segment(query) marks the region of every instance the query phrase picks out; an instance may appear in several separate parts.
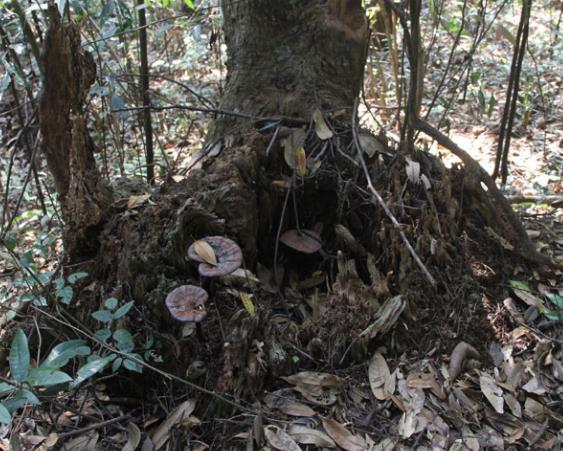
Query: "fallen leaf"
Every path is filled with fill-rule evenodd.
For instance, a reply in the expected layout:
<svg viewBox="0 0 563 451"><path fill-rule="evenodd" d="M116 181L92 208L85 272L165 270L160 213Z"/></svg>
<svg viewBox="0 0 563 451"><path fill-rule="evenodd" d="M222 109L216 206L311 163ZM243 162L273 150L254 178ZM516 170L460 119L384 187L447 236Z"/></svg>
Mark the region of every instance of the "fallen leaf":
<svg viewBox="0 0 563 451"><path fill-rule="evenodd" d="M135 451L141 440L141 432L138 426L131 422L127 426L127 438L128 438L127 442L122 449L122 451Z"/></svg>
<svg viewBox="0 0 563 451"><path fill-rule="evenodd" d="M416 184L420 181L420 163L414 161L407 157L406 160L407 163L406 168L407 177L411 183Z"/></svg>
<svg viewBox="0 0 563 451"><path fill-rule="evenodd" d="M88 451L95 450L99 438L99 434L94 432L76 437L65 443L62 449L66 449L76 451Z"/></svg>
<svg viewBox="0 0 563 451"><path fill-rule="evenodd" d="M214 266L217 266L217 258L214 250L210 244L203 240L198 240L193 243L194 249L197 255L207 263Z"/></svg>
<svg viewBox="0 0 563 451"><path fill-rule="evenodd" d="M166 418L150 435L151 438L156 450L160 449L168 441L170 432L173 427L178 426L181 422L189 417L195 409L196 401L192 399L184 402L171 411Z"/></svg>
<svg viewBox="0 0 563 451"><path fill-rule="evenodd" d="M325 140L329 139L333 137L333 133L328 126L320 110L316 109L314 112L312 117L315 124L315 131L320 140Z"/></svg>
<svg viewBox="0 0 563 451"><path fill-rule="evenodd" d="M129 197L127 205L128 209L133 209L138 207L145 203L151 196L152 195L133 195Z"/></svg>
<svg viewBox="0 0 563 451"><path fill-rule="evenodd" d="M321 431L304 426L295 424L295 425L290 426L288 433L293 437L295 441L301 444L310 445L314 445L320 448L334 448L337 446L332 439L325 433Z"/></svg>
<svg viewBox="0 0 563 451"><path fill-rule="evenodd" d="M498 386L493 378L487 373L481 372L480 379L480 387L482 392L497 413L502 414L504 413L504 407L503 390Z"/></svg>
<svg viewBox="0 0 563 451"><path fill-rule="evenodd" d="M342 424L332 419L324 417L320 417L324 428L330 437L342 448L347 451L362 451L366 449L366 441L360 436L354 435L347 430Z"/></svg>
<svg viewBox="0 0 563 451"><path fill-rule="evenodd" d="M290 376L280 378L294 385L309 385L323 387L339 387L342 383L342 379L337 376L327 373L316 372L308 371L304 371Z"/></svg>
<svg viewBox="0 0 563 451"><path fill-rule="evenodd" d="M270 445L275 448L281 451L300 451L301 448L295 441L292 437L282 430L276 427L272 426L266 426L264 429L264 433L267 440Z"/></svg>
<svg viewBox="0 0 563 451"><path fill-rule="evenodd" d="M294 158L295 165L294 170L295 168L296 174L300 177L304 177L307 173L307 160L305 151L303 147L299 146L295 151Z"/></svg>
<svg viewBox="0 0 563 451"><path fill-rule="evenodd" d="M316 412L308 406L304 404L294 401L288 400L281 403L277 408L286 414L291 416L302 417L310 417L315 416Z"/></svg>
<svg viewBox="0 0 563 451"><path fill-rule="evenodd" d="M379 353L375 353L370 362L368 370L368 376L371 389L376 399L381 400L387 400L393 393L388 393L384 388L391 376L389 368L384 357Z"/></svg>
<svg viewBox="0 0 563 451"><path fill-rule="evenodd" d="M382 153L387 154L384 144L371 134L367 133L359 133L358 138L360 145L362 149L369 157L369 158L373 158L376 153Z"/></svg>
<svg viewBox="0 0 563 451"><path fill-rule="evenodd" d="M240 298L242 302L244 307L249 314L251 316L255 316L255 307L252 299L254 295L242 292L239 292Z"/></svg>

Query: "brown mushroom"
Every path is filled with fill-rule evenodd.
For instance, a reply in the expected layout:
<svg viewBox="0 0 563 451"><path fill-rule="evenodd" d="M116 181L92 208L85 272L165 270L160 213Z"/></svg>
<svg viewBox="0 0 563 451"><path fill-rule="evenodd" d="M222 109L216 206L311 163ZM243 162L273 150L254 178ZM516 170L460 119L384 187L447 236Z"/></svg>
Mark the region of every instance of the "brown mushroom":
<svg viewBox="0 0 563 451"><path fill-rule="evenodd" d="M311 230L302 229L300 230L289 230L282 234L280 238L280 241L287 246L299 252L310 254L318 252L322 246L322 240L318 233Z"/></svg>
<svg viewBox="0 0 563 451"><path fill-rule="evenodd" d="M170 292L167 296L165 302L168 309L173 317L177 320L184 322L193 322L198 323L206 317L205 303L209 297L205 289L192 285L184 285L178 287Z"/></svg>
<svg viewBox="0 0 563 451"><path fill-rule="evenodd" d="M216 261L214 265L207 262L197 253L195 243L188 248L187 254L190 259L200 263L198 269L200 275L206 277L214 277L223 276L232 273L242 265L242 252L240 248L234 241L222 236L211 236L202 238L202 240L209 244L215 253Z"/></svg>

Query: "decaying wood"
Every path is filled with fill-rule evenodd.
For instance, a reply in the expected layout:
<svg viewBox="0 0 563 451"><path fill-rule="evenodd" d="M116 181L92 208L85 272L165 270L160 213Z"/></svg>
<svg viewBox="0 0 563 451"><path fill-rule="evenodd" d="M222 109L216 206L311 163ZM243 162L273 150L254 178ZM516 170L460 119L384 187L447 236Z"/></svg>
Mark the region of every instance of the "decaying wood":
<svg viewBox="0 0 563 451"><path fill-rule="evenodd" d="M94 145L88 133L83 113L83 105L90 86L95 81L95 64L91 55L81 49L79 31L75 24L63 25L56 6L51 5L49 12L51 20L49 29L47 33L43 57L44 79L39 111L44 153L55 182L65 222L64 237L66 254L69 261L78 261L95 256L99 248L97 237L112 199L111 192L101 180L94 158Z"/></svg>

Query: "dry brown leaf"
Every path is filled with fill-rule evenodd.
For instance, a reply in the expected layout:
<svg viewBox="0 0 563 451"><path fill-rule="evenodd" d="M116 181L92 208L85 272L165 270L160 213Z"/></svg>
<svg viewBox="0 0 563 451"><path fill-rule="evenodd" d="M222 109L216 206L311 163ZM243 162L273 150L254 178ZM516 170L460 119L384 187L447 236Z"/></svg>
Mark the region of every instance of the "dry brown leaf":
<svg viewBox="0 0 563 451"><path fill-rule="evenodd" d="M292 437L282 430L276 427L272 426L266 426L264 429L264 433L267 440L270 445L276 449L282 451L300 451L301 448L295 441Z"/></svg>
<svg viewBox="0 0 563 451"><path fill-rule="evenodd" d="M214 250L210 244L203 240L198 240L193 243L194 249L197 255L203 260L210 265L217 266L217 258Z"/></svg>
<svg viewBox="0 0 563 451"><path fill-rule="evenodd" d="M291 416L302 417L310 417L315 416L316 412L308 406L304 404L295 401L287 400L280 404L278 408L280 410L284 413Z"/></svg>
<svg viewBox="0 0 563 451"><path fill-rule="evenodd" d="M545 312L544 302L539 298L526 291L518 289L513 288L513 291L518 298L524 302L529 306L537 308L540 313Z"/></svg>
<svg viewBox="0 0 563 451"><path fill-rule="evenodd" d="M295 424L295 425L290 426L288 433L294 438L297 443L308 445L314 445L321 448L335 448L336 445L332 439L325 433L321 431L304 426Z"/></svg>
<svg viewBox="0 0 563 451"><path fill-rule="evenodd" d="M520 404L515 396L510 393L505 393L504 396L504 400L508 406L513 415L518 418L522 418L522 409Z"/></svg>
<svg viewBox="0 0 563 451"><path fill-rule="evenodd" d="M95 449L98 442L99 436L98 432L91 432L86 434L76 437L65 443L63 449L73 450L74 451L91 451Z"/></svg>
<svg viewBox="0 0 563 451"><path fill-rule="evenodd" d="M541 382L538 377L534 376L522 387L526 392L531 393L538 395L542 395L546 393L546 389Z"/></svg>
<svg viewBox="0 0 563 451"><path fill-rule="evenodd" d="M389 438L387 438L375 445L370 448L370 451L391 451L395 450L396 442Z"/></svg>
<svg viewBox="0 0 563 451"><path fill-rule="evenodd" d="M347 430L342 424L332 419L324 417L320 417L324 428L330 437L342 448L347 451L362 451L366 449L366 441L360 436L354 435Z"/></svg>
<svg viewBox="0 0 563 451"><path fill-rule="evenodd" d="M128 209L133 209L138 207L145 203L151 196L152 195L133 195L129 197L127 205Z"/></svg>
<svg viewBox="0 0 563 451"><path fill-rule="evenodd" d="M316 109L314 112L312 117L315 124L315 131L320 140L325 140L329 139L333 137L333 133L328 126L320 110Z"/></svg>
<svg viewBox="0 0 563 451"><path fill-rule="evenodd" d="M497 413L502 414L504 413L504 407L503 390L498 386L493 378L488 373L481 372L480 377L480 387L482 392Z"/></svg>
<svg viewBox="0 0 563 451"><path fill-rule="evenodd" d="M282 377L282 379L294 385L308 385L324 387L339 387L342 383L342 379L335 375L329 373L325 373L308 371L304 371L287 377Z"/></svg>
<svg viewBox="0 0 563 451"><path fill-rule="evenodd" d="M462 429L463 439L463 443L469 450L474 451L479 451L480 448L479 441L476 436L476 435L469 427L464 425Z"/></svg>
<svg viewBox="0 0 563 451"><path fill-rule="evenodd" d="M390 383L388 381L391 377L390 371L385 359L380 353L375 353L370 362L368 370L368 376L371 389L376 399L381 400L389 399L393 392L390 393L386 390L386 386ZM393 391L395 387L393 385Z"/></svg>
<svg viewBox="0 0 563 451"><path fill-rule="evenodd" d="M196 402L195 400L187 400L178 406L169 413L167 417L150 435L151 438L157 450L161 448L168 440L170 431L173 427L178 426L184 420L190 417L195 408Z"/></svg>
<svg viewBox="0 0 563 451"><path fill-rule="evenodd" d="M383 143L370 133L361 133L361 131L358 135L359 142L362 149L369 157L369 158L373 158L376 153L381 153L388 154Z"/></svg>
<svg viewBox="0 0 563 451"><path fill-rule="evenodd" d="M127 442L122 449L122 451L135 451L137 448L141 440L141 432L138 426L131 422L126 426L127 432L127 438L128 438Z"/></svg>

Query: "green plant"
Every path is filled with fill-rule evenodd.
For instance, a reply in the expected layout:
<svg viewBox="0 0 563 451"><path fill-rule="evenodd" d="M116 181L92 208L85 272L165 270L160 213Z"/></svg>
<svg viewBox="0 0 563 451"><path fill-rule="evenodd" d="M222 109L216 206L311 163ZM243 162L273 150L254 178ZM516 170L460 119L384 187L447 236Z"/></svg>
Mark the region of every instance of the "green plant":
<svg viewBox="0 0 563 451"><path fill-rule="evenodd" d="M0 422L7 424L11 422L11 413L27 404L36 405L41 403L37 395L40 395L50 387L57 386L74 388L87 379L103 369L110 362L109 358L103 366L99 364L95 367L88 363L79 369L77 375L74 379L67 373L60 370L74 358L88 356L92 352L84 340L73 340L62 342L55 346L41 364L31 369L28 340L23 330L18 329L12 341L9 358L10 374L11 378L0 384L0 397L5 398L0 405Z"/></svg>

